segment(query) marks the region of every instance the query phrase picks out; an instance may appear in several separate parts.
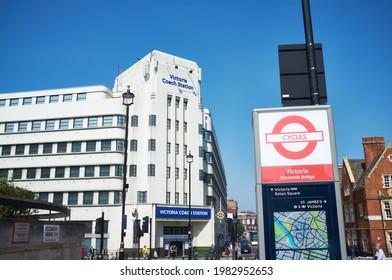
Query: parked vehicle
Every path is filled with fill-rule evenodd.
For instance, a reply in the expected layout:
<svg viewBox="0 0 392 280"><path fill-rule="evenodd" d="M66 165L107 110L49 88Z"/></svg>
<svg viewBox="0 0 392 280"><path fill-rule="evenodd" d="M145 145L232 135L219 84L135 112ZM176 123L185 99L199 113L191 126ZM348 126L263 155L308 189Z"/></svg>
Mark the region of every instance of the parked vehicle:
<svg viewBox="0 0 392 280"><path fill-rule="evenodd" d="M251 246L247 240L242 240L241 243L241 253L251 253Z"/></svg>

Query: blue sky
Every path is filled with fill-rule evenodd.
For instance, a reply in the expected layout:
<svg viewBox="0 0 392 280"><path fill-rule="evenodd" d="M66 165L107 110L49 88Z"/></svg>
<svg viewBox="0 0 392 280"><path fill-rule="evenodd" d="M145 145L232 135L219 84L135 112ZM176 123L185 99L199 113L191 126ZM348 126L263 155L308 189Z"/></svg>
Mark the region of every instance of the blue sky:
<svg viewBox="0 0 392 280"><path fill-rule="evenodd" d="M214 0L183 1L177 0L156 1L86 0L0 0L0 93L104 84L112 89L119 64L126 69L136 62L137 57L142 57L154 49L198 62L203 71L201 93L204 106L211 109L227 177L228 197L239 201L239 210L255 210L253 137L251 115L254 108L281 107L278 56L278 44L305 44L301 0ZM392 0L331 0L327 1L310 0L314 37L315 41L323 44L328 101L333 110L339 163L345 153L351 159L363 158L362 136L385 136L386 142L392 137L391 124L391 76Z"/></svg>

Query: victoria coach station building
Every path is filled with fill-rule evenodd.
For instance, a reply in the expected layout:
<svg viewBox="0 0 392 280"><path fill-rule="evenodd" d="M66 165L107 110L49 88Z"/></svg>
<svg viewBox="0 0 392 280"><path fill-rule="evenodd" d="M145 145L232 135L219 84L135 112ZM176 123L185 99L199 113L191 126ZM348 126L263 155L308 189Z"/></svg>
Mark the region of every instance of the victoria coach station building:
<svg viewBox="0 0 392 280"><path fill-rule="evenodd" d="M154 50L138 61L115 78L112 90L105 86L99 85L0 94L0 177L12 180L15 185L27 188L34 192L39 200L66 206L70 209L70 221L85 224L83 247L100 249L101 237L95 230L97 219L104 214L103 249L109 254L118 254L122 236L124 236L124 247L129 256L145 245L157 251L161 258L171 245L176 243L178 255L187 254L188 242L188 206L192 206L192 248L208 248L213 244L218 248L222 247L228 236L227 225L224 219L217 219L216 212L227 212L227 184L222 160L210 110L203 106L200 91L202 77L200 68L196 62ZM145 217L152 221L148 231L136 242L133 226ZM122 95L129 90L134 94L133 103L126 108ZM125 194L125 205L123 214L123 194ZM123 224L125 235L121 235ZM193 161L187 161L190 154Z"/></svg>
<svg viewBox="0 0 392 280"><path fill-rule="evenodd" d="M188 236L189 208L185 207L170 207L162 205L157 205L155 210L156 232L157 236L156 241L159 242L159 248L163 248L163 252L164 256L169 256L169 249L171 245L176 245L177 249L177 258L188 254L189 243L188 242L189 237ZM215 235L214 228L214 220L211 214L214 209L208 208L196 208L192 207L191 210L191 234L191 243L193 250L208 247L208 244L216 244L212 237Z"/></svg>

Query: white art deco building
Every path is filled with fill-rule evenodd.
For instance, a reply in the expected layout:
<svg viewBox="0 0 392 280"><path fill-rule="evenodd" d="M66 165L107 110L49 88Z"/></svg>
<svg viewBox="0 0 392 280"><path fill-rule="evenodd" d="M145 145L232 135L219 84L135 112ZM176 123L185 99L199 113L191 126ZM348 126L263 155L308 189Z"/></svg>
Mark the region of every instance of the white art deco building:
<svg viewBox="0 0 392 280"><path fill-rule="evenodd" d="M127 185L125 212L126 218L124 244L127 251L138 246L133 231L134 220L148 216L152 220L148 233L141 237L139 245L156 249L161 256L166 255L170 244L176 244L180 256L188 253L189 186L191 186L192 224L192 248L206 248L213 244L220 248L227 239L227 226L217 213L221 211L226 213L226 203L227 191L225 174L210 111L203 107L200 94L201 68L194 62L157 51L153 51L115 78L113 91L104 86L95 86L0 94L0 177L13 178L15 184L33 190L41 200L66 205L71 209L70 220L84 222L86 226L84 246L99 248L100 235L94 233L96 219L105 213L104 247L110 253L118 252L121 239L122 196L126 113L126 108L122 103L122 94L127 91L128 84L135 96L134 104L130 106L129 120L126 181ZM188 164L186 157L190 152L193 156L193 162Z"/></svg>

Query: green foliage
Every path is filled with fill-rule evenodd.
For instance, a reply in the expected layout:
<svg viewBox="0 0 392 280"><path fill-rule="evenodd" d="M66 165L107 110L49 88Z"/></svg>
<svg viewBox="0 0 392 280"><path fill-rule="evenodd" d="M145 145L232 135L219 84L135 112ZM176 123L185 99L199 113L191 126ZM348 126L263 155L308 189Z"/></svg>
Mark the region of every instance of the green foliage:
<svg viewBox="0 0 392 280"><path fill-rule="evenodd" d="M29 199L35 199L35 194L31 191L25 188L20 187L16 186L10 181L9 181L4 178L0 178L0 194L3 195L11 196ZM37 209L21 208L13 206L4 205L0 205L0 218L26 218L30 215L36 213Z"/></svg>
<svg viewBox="0 0 392 280"><path fill-rule="evenodd" d="M245 230L244 226L241 222L237 222L237 236L242 236Z"/></svg>

